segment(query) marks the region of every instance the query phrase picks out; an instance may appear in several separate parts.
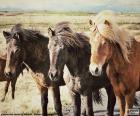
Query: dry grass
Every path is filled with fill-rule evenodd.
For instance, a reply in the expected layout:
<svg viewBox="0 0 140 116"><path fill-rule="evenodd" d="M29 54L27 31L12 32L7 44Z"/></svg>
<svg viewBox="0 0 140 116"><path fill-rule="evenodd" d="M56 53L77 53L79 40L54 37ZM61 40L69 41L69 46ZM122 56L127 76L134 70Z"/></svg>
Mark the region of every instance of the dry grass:
<svg viewBox="0 0 140 116"><path fill-rule="evenodd" d="M81 32L88 31L88 26L89 28L88 21L92 15L93 16L95 15L91 14L76 14L68 13L70 14L61 13L63 14L51 13L44 13L46 12L38 13L5 13L1 12L0 15L0 50L6 49L5 48L5 41L3 37L2 32L4 30L10 30L11 27L17 23L22 23L26 28L30 28L39 30L46 35L47 35L47 29L49 26L53 26L57 22L66 20L72 22L74 29ZM11 91L9 88L9 92L6 98L6 102L0 103L0 113L41 113L40 96L40 94L38 90L34 81L29 73L25 70L24 75L20 75L19 79L18 79L16 87L15 100L12 100L11 95ZM140 34L140 14L122 14L118 17L118 24L119 24L123 27L130 29L130 30L134 35L139 36ZM64 106L65 103L65 105L70 103L70 98L66 87L61 87L61 98ZM53 107L53 101L50 92L49 93L49 113L54 112ZM4 88L4 83L0 83L0 96L2 96Z"/></svg>
<svg viewBox="0 0 140 116"><path fill-rule="evenodd" d="M33 78L31 77L30 73L25 70L24 73L24 75L20 75L20 76L17 82L16 87L15 100L12 100L11 95L11 88L10 86L9 91L6 98L5 102L1 102L0 105L0 114L3 113L41 113L40 95L40 93ZM65 104L63 105L67 105L67 103L70 103L70 99L68 94L67 89L66 87L61 88L61 95L63 104L64 102ZM54 111L53 105L53 101L51 93L51 91L49 91L49 105L48 103L49 109L49 113L53 113ZM2 94L4 91L4 84L6 83L2 82L4 83L0 83L0 92L1 90L0 96L2 96ZM64 97L62 97L62 96L66 96Z"/></svg>

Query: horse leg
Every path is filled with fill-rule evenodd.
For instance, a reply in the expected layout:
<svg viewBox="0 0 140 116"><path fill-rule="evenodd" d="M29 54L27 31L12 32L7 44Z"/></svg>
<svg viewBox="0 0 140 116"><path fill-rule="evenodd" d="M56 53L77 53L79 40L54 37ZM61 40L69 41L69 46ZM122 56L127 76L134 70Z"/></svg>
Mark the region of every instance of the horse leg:
<svg viewBox="0 0 140 116"><path fill-rule="evenodd" d="M15 86L17 79L18 78L13 79L11 82L12 94L12 99L16 98L15 97Z"/></svg>
<svg viewBox="0 0 140 116"><path fill-rule="evenodd" d="M1 99L2 103L5 99L6 95L7 94L10 82L11 81L7 81L5 85L5 90L3 98Z"/></svg>
<svg viewBox="0 0 140 116"><path fill-rule="evenodd" d="M41 91L41 103L43 116L48 116L47 108L48 102L48 88L42 88Z"/></svg>
<svg viewBox="0 0 140 116"><path fill-rule="evenodd" d="M82 110L82 115L85 116L86 116L86 110L85 106Z"/></svg>
<svg viewBox="0 0 140 116"><path fill-rule="evenodd" d="M114 108L116 103L116 98L114 93L113 88L110 84L109 86L105 87L108 97L107 111L107 116L113 116L114 112Z"/></svg>
<svg viewBox="0 0 140 116"><path fill-rule="evenodd" d="M54 106L56 111L58 115L59 116L63 116L62 112L62 108L60 96L60 90L58 85L57 87L53 87L52 90L53 97L54 101Z"/></svg>
<svg viewBox="0 0 140 116"><path fill-rule="evenodd" d="M131 93L126 95L125 98L126 102L125 109L125 116L129 116L128 115L127 112L128 114L128 109L131 109L133 106L135 94L135 92L133 92Z"/></svg>
<svg viewBox="0 0 140 116"><path fill-rule="evenodd" d="M70 93L72 100L73 108L74 116L80 116L81 114L81 98L79 93L74 93L70 91Z"/></svg>
<svg viewBox="0 0 140 116"><path fill-rule="evenodd" d="M120 116L124 116L125 110L125 100L124 96L120 95L121 96L116 96L116 97L118 100L120 112Z"/></svg>
<svg viewBox="0 0 140 116"><path fill-rule="evenodd" d="M93 110L92 97L92 92L88 93L86 96L82 97L84 98L84 107L86 110L84 115L87 116L94 116Z"/></svg>

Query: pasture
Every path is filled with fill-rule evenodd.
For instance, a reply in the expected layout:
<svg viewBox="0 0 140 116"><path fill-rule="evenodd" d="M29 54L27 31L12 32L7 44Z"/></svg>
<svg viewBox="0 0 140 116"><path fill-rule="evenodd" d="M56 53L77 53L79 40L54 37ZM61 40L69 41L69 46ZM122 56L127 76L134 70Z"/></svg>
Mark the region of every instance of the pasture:
<svg viewBox="0 0 140 116"><path fill-rule="evenodd" d="M83 32L88 31L89 26L88 22L91 17L95 16L95 14L87 13L79 13L81 12L75 13L65 13L45 12L0 12L0 51L3 51L5 48L5 40L2 34L3 29L4 30L10 30L12 26L18 23L24 24L23 25L23 27L41 31L44 35L47 35L48 27L53 25L60 21L70 21L73 25L74 30L79 32ZM15 100L12 100L11 96L11 92L10 87L5 102L0 102L0 114L7 113L29 113L33 114L37 113L41 113L40 94L35 82L28 71L24 69L23 75L20 75L16 85ZM140 14L119 14L117 18L118 24L122 27L129 29L130 32L137 37L140 37ZM63 86L65 87L61 87L61 97L63 108L64 115L68 115L70 116L71 112L71 99L68 93L67 87ZM96 115L104 115L106 108L107 100L105 92L103 88L103 106L101 105L97 105L93 106L95 111ZM50 91L49 93L49 104L49 112L50 114L54 114L53 103ZM0 98L2 97L4 90L4 86L5 82L1 82L3 83L0 83ZM118 114L118 108L116 105L115 110L115 114ZM137 95L140 97L140 94Z"/></svg>

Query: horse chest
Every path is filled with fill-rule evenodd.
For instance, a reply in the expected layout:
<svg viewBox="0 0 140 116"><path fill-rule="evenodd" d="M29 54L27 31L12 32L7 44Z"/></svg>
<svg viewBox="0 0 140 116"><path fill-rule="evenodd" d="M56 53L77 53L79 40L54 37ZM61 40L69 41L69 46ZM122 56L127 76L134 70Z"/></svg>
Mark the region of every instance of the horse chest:
<svg viewBox="0 0 140 116"><path fill-rule="evenodd" d="M79 75L81 74L77 75L79 76L74 76L72 75L66 65L64 68L64 72L63 77L67 87L74 92L76 92L82 94L86 92L88 87L87 85L88 83L86 81L86 77L85 79L86 75L84 74Z"/></svg>
<svg viewBox="0 0 140 116"><path fill-rule="evenodd" d="M82 94L85 94L87 90L88 90L86 85L87 83L85 85L85 81L81 80L81 78L79 77L75 77L67 79L68 81L67 82L65 81L68 88L74 92Z"/></svg>

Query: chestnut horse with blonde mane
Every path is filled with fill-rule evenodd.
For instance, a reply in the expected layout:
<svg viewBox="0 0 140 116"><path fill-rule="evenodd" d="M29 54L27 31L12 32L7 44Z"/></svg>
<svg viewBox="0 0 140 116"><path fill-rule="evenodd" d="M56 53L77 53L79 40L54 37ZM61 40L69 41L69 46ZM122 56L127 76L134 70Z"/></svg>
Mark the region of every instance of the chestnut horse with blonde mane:
<svg viewBox="0 0 140 116"><path fill-rule="evenodd" d="M119 104L120 112L120 116L128 115L128 109L132 109L134 102L135 93L140 90L140 53L140 43L136 41L134 37L132 36L126 31L120 28L119 28L117 24L113 22L114 20L110 19L112 18L103 14L105 13L100 13L100 14L96 16L94 21L90 20L91 27L90 30L90 34L91 54L90 71L93 75L99 76L101 74L102 70L102 66L106 63L108 63L107 72L107 74L112 85L116 96L118 100Z"/></svg>

